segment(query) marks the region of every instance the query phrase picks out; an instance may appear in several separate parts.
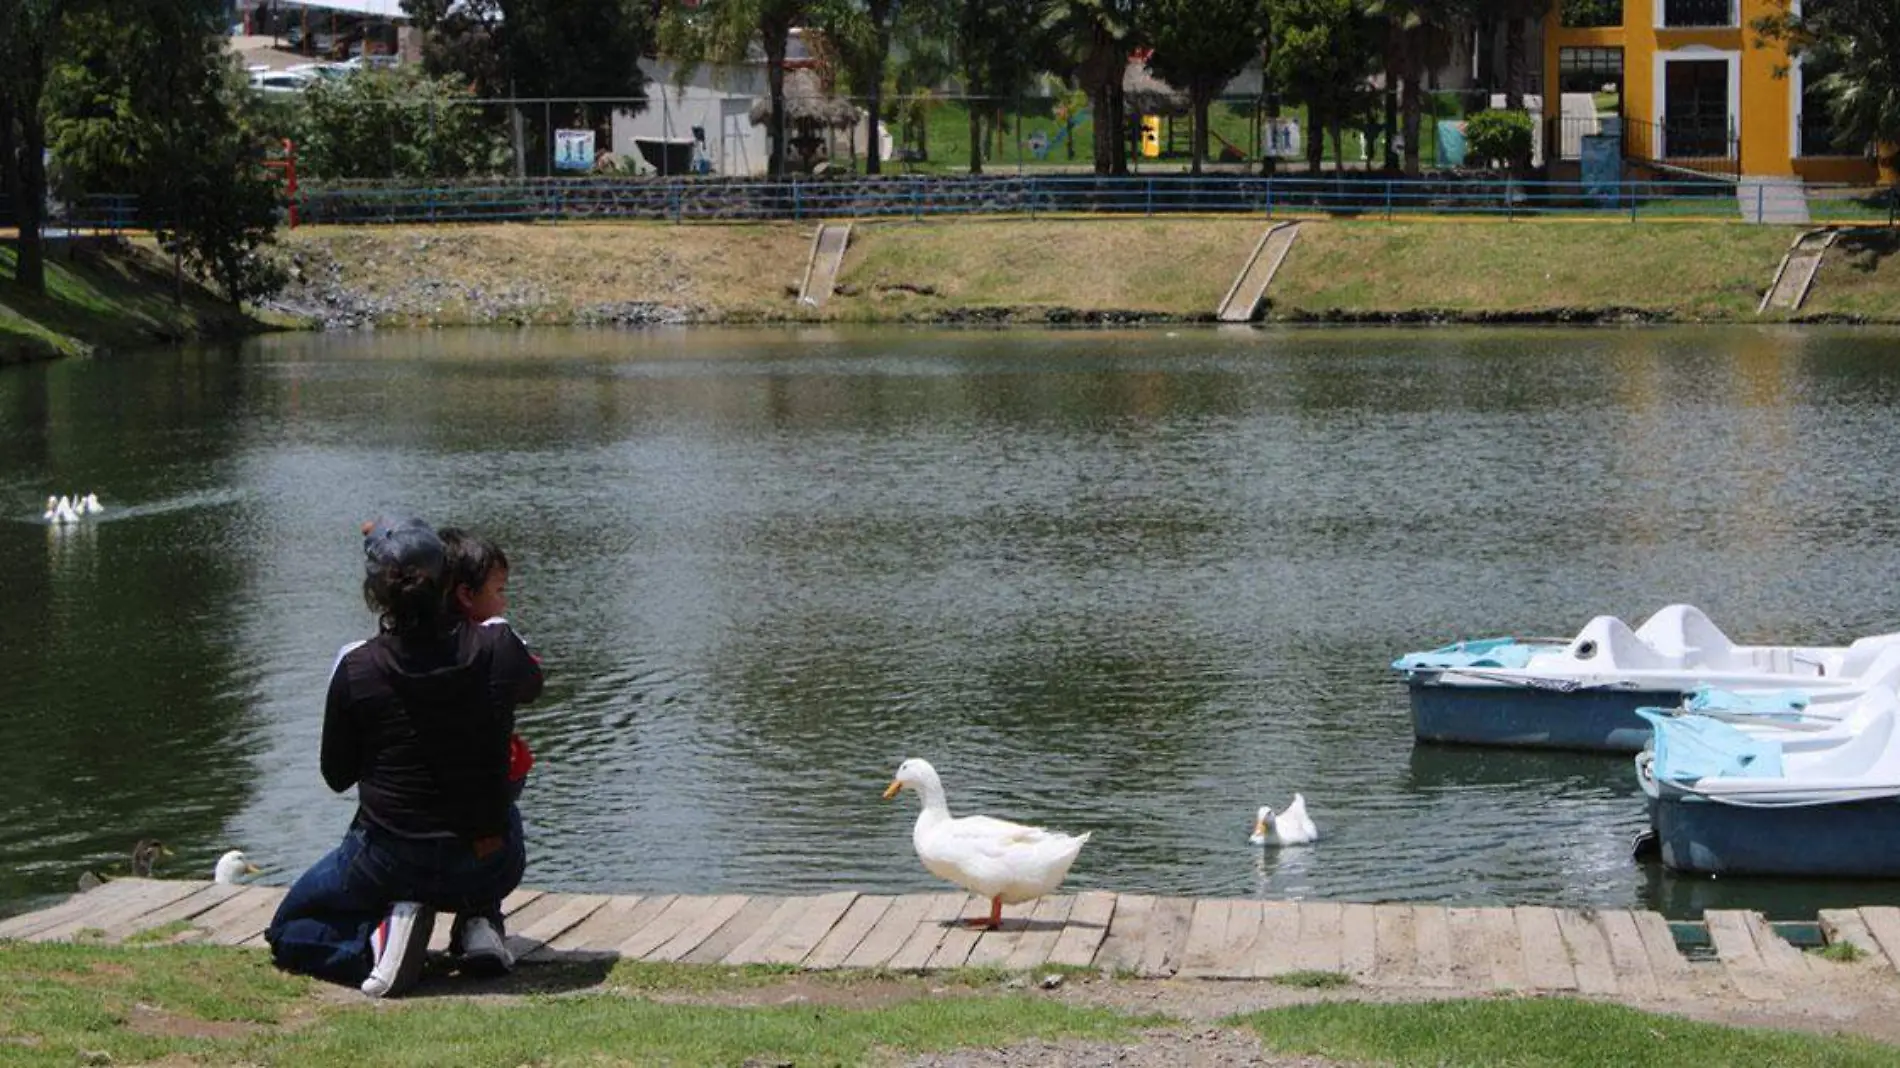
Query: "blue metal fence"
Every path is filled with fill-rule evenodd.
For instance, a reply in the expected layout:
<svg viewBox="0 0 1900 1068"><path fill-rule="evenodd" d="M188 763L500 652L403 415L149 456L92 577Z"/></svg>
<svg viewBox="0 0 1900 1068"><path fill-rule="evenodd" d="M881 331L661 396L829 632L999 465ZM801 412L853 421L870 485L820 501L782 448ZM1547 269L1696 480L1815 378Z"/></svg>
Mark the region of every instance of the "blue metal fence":
<svg viewBox="0 0 1900 1068"><path fill-rule="evenodd" d="M1715 180L1591 182L1500 179L1402 179L1346 173L1321 178L1235 175L1113 177L1050 175L856 177L774 180L598 177L424 185L385 183L306 185L299 195L300 217L311 224L564 220L599 218L682 221L738 221L1015 215L1291 214L1389 218L1400 215L1568 216L1628 218L1711 217L1742 219L1748 214L1733 183ZM1887 190L1817 189L1817 217L1882 221L1890 212Z"/></svg>

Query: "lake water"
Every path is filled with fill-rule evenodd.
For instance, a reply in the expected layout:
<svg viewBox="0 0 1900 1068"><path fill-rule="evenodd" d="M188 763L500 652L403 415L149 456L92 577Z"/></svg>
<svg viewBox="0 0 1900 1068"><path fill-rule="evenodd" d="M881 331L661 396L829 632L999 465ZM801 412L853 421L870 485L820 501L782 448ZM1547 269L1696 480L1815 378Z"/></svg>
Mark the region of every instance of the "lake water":
<svg viewBox="0 0 1900 1068"><path fill-rule="evenodd" d="M910 851L915 799L877 796L901 758L925 755L942 771L953 807L1093 832L1069 885L1153 893L1657 908L1683 918L1709 906L1763 908L1779 918L1900 899L1896 884L1680 879L1628 855L1644 817L1628 759L1414 747L1395 654L1486 632L1567 633L1598 612L1637 618L1675 600L1701 605L1734 639L1837 643L1900 623L1900 332L1734 328L1657 330L525 331L269 337L229 350L164 351L0 371L0 913L43 901L155 835L177 850L160 873L203 877L220 851L241 845L284 883L338 839L354 802L328 793L315 766L323 690L336 647L371 630L358 590L361 520L397 510L487 531L514 557L512 616L550 666L548 692L521 720L541 759L526 793L531 885L572 891L903 892L938 888ZM1319 845L1266 856L1245 841L1254 808L1302 792L1325 837ZM92 490L110 510L63 534L37 520L46 494Z"/></svg>

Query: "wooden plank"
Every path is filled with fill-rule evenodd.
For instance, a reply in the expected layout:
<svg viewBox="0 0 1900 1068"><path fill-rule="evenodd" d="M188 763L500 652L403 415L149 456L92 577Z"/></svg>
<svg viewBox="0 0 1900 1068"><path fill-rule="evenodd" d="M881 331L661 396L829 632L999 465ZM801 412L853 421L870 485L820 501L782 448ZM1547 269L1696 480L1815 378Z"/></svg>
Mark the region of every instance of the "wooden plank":
<svg viewBox="0 0 1900 1068"><path fill-rule="evenodd" d="M1805 983L1812 972L1810 956L1791 944L1773 929L1766 917L1758 911L1748 910L1742 914L1765 970L1772 974L1782 976L1787 984L1783 988L1784 996L1789 985Z"/></svg>
<svg viewBox="0 0 1900 1068"><path fill-rule="evenodd" d="M522 931L538 927L548 918L560 912L570 899L570 895L549 893L541 895L525 905L512 915L505 918L506 942L511 952L518 956L535 943L524 942L519 936ZM452 925L454 913L438 915L437 929L446 928Z"/></svg>
<svg viewBox="0 0 1900 1068"><path fill-rule="evenodd" d="M71 939L84 932L103 932L108 928L124 924L197 893L204 885L195 881L141 880L115 880L113 885L119 882L133 882L126 892L100 907L72 914L62 921L34 932L27 937L33 941L50 941Z"/></svg>
<svg viewBox="0 0 1900 1068"><path fill-rule="evenodd" d="M858 896L855 891L839 891L818 896L801 916L778 935L764 951L765 964L800 964L823 939L846 912Z"/></svg>
<svg viewBox="0 0 1900 1068"><path fill-rule="evenodd" d="M1605 939L1619 992L1625 996L1656 997L1661 989L1652 968L1650 957L1633 915L1626 910L1606 910L1596 913L1595 924Z"/></svg>
<svg viewBox="0 0 1900 1068"><path fill-rule="evenodd" d="M1818 921L1828 944L1850 943L1860 950L1866 962L1878 969L1892 969L1894 965L1881 948L1858 909L1823 909L1818 911Z"/></svg>
<svg viewBox="0 0 1900 1068"><path fill-rule="evenodd" d="M918 924L890 958L886 966L895 969L916 971L925 969L945 936L952 930L952 925L972 899L970 895L959 892L949 892L933 895Z"/></svg>
<svg viewBox="0 0 1900 1068"><path fill-rule="evenodd" d="M608 903L611 895L601 894L566 895L563 904L538 923L528 927L518 927L510 932L508 942L519 960L541 962L555 959L560 955L549 946L560 935L576 927Z"/></svg>
<svg viewBox="0 0 1900 1068"><path fill-rule="evenodd" d="M119 941L145 931L154 930L176 922L188 921L241 892L245 886L237 884L203 884L197 891L171 904L128 920L112 924L104 929L106 938L112 941Z"/></svg>
<svg viewBox="0 0 1900 1068"><path fill-rule="evenodd" d="M1514 990L1527 989L1531 986L1525 969L1522 940L1518 930L1514 910L1502 906L1479 909L1479 921L1486 938L1486 946L1489 951L1492 983L1497 989Z"/></svg>
<svg viewBox="0 0 1900 1068"><path fill-rule="evenodd" d="M1083 967L1094 965L1118 911L1118 895L1102 891L1085 891L1077 896L1066 923L1048 958L1049 965Z"/></svg>
<svg viewBox="0 0 1900 1068"><path fill-rule="evenodd" d="M887 895L861 895L851 905L833 928L813 949L806 959L804 966L815 969L831 969L840 967L861 942L866 938L896 899Z"/></svg>
<svg viewBox="0 0 1900 1068"><path fill-rule="evenodd" d="M1000 967L1014 951L1034 911L1035 901L1004 906L1003 925L1000 929L982 931L965 962L965 967Z"/></svg>
<svg viewBox="0 0 1900 1068"><path fill-rule="evenodd" d="M1265 902L1258 900L1236 900L1230 902L1224 944L1204 969L1208 977L1223 979L1246 979L1251 977L1252 961L1265 912Z"/></svg>
<svg viewBox="0 0 1900 1068"><path fill-rule="evenodd" d="M1492 985L1491 950L1488 944L1490 937L1484 926L1480 909L1468 907L1453 907L1445 910L1449 928L1451 947L1451 974L1458 986L1469 988L1486 988Z"/></svg>
<svg viewBox="0 0 1900 1068"><path fill-rule="evenodd" d="M1515 906L1511 911L1522 952L1520 963L1525 980L1533 990L1576 991L1580 984L1554 910L1545 907Z"/></svg>
<svg viewBox="0 0 1900 1068"><path fill-rule="evenodd" d="M1366 904L1342 904L1341 909L1341 951L1340 970L1349 975L1361 977L1371 974L1376 961L1376 914L1374 906Z"/></svg>
<svg viewBox="0 0 1900 1068"><path fill-rule="evenodd" d="M1690 975L1691 965L1678 949L1666 920L1658 913L1647 910L1633 910L1628 913L1634 923L1642 941L1649 964L1660 991L1670 989Z"/></svg>
<svg viewBox="0 0 1900 1068"><path fill-rule="evenodd" d="M1418 967L1416 944L1413 931L1413 908L1406 905L1381 904L1373 906L1375 917L1375 958L1370 977L1376 982L1388 983L1401 981L1416 974Z"/></svg>
<svg viewBox="0 0 1900 1068"><path fill-rule="evenodd" d="M193 925L204 932L198 940L220 945L237 945L262 933L288 891L288 887L264 887L252 886L203 914Z"/></svg>
<svg viewBox="0 0 1900 1068"><path fill-rule="evenodd" d="M1184 978L1205 978L1210 975L1212 966L1226 947L1226 927L1234 903L1224 899L1201 899L1194 902L1178 975Z"/></svg>
<svg viewBox="0 0 1900 1068"><path fill-rule="evenodd" d="M1140 964L1142 946L1146 938L1148 922L1153 912L1156 899L1152 895L1122 894L1117 897L1111 923L1096 955L1098 966L1109 973L1138 971Z"/></svg>
<svg viewBox="0 0 1900 1068"><path fill-rule="evenodd" d="M646 924L623 940L615 950L621 958L632 960L640 959L678 934L707 911L713 899L703 896L677 895Z"/></svg>
<svg viewBox="0 0 1900 1068"><path fill-rule="evenodd" d="M1612 995L1617 992L1618 984L1609 946L1602 930L1583 912L1572 909L1556 910L1556 922L1572 963L1578 991L1586 995Z"/></svg>
<svg viewBox="0 0 1900 1068"><path fill-rule="evenodd" d="M1074 895L1051 895L1038 900L1031 915L1028 928L1019 935L1015 948L1004 963L1004 967L1013 971L1025 971L1044 967L1065 928L1076 901Z"/></svg>
<svg viewBox="0 0 1900 1068"><path fill-rule="evenodd" d="M616 957L618 944L647 922L670 902L672 895L653 897L638 895L615 895L600 909L579 924L550 941L549 948L572 958Z"/></svg>
<svg viewBox="0 0 1900 1068"><path fill-rule="evenodd" d="M1767 966L1761 957L1752 932L1741 910L1705 909L1703 917L1725 974L1740 994L1753 1000L1778 1000L1786 995L1779 981L1769 976Z"/></svg>
<svg viewBox="0 0 1900 1068"><path fill-rule="evenodd" d="M1884 906L1864 907L1859 910L1862 920L1885 957L1896 965L1900 967L1900 907Z"/></svg>
<svg viewBox="0 0 1900 1068"><path fill-rule="evenodd" d="M841 962L841 966L848 969L881 967L886 965L918 928L935 899L934 895L914 894L896 897L884 911L874 925Z"/></svg>
<svg viewBox="0 0 1900 1068"><path fill-rule="evenodd" d="M1456 964L1448 909L1436 906L1412 906L1412 919L1416 953L1415 973L1421 986L1442 987L1453 985L1456 979Z"/></svg>
<svg viewBox="0 0 1900 1068"><path fill-rule="evenodd" d="M27 939L39 931L55 926L91 912L101 912L129 900L133 900L143 893L145 884L156 881L140 878L113 879L90 891L73 895L46 908L8 918L0 924L0 939Z"/></svg>
<svg viewBox="0 0 1900 1068"><path fill-rule="evenodd" d="M778 906L756 930L721 959L721 963L732 965L759 964L764 962L764 951L784 928L791 924L809 908L813 898L809 896L778 898Z"/></svg>
<svg viewBox="0 0 1900 1068"><path fill-rule="evenodd" d="M684 964L715 964L722 960L736 948L758 933L765 923L769 922L785 900L779 897L751 896L743 907L708 937L679 959Z"/></svg>
<svg viewBox="0 0 1900 1068"><path fill-rule="evenodd" d="M945 931L940 942L925 966L927 970L939 970L963 967L981 935L981 931L964 922ZM987 918L991 910L991 903L989 899L972 895L964 907L959 918L964 921Z"/></svg>
<svg viewBox="0 0 1900 1068"><path fill-rule="evenodd" d="M642 956L644 960L662 962L678 962L709 938L742 910L749 900L749 896L736 894L712 897L697 915L665 941Z"/></svg>
<svg viewBox="0 0 1900 1068"><path fill-rule="evenodd" d="M1247 963L1247 974L1256 979L1291 973L1296 969L1295 952L1299 935L1300 914L1298 903L1289 901L1267 901L1262 903L1261 916L1255 937L1254 949Z"/></svg>
<svg viewBox="0 0 1900 1068"><path fill-rule="evenodd" d="M1179 970L1194 910L1193 898L1163 897L1157 900L1149 921L1147 935L1144 940L1139 971L1143 977L1171 977Z"/></svg>

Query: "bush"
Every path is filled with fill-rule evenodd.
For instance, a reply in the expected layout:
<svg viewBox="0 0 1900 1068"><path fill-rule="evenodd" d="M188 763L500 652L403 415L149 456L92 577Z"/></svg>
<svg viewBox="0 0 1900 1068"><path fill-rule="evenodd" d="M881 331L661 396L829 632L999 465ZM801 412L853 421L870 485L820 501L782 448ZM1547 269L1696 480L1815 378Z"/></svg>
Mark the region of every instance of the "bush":
<svg viewBox="0 0 1900 1068"><path fill-rule="evenodd" d="M318 81L302 94L295 127L300 171L311 179L336 180L380 178L419 179L449 178L496 173L504 168L508 153L499 121L471 102L471 92L449 81L430 79L411 66L388 71L358 71L336 79Z"/></svg>
<svg viewBox="0 0 1900 1068"><path fill-rule="evenodd" d="M1533 125L1529 113L1522 111L1490 110L1468 117L1465 130L1468 147L1468 158L1482 165L1515 168L1528 165L1531 156Z"/></svg>

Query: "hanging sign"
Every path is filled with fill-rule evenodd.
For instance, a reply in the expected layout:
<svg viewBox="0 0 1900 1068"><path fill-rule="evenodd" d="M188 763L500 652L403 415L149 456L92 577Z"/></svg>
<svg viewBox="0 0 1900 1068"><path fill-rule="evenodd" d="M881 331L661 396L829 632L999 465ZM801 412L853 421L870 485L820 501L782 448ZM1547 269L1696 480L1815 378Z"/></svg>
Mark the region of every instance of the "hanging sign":
<svg viewBox="0 0 1900 1068"><path fill-rule="evenodd" d="M555 131L554 156L554 168L561 171L591 171L594 165L594 152L595 132L591 129L560 129Z"/></svg>

